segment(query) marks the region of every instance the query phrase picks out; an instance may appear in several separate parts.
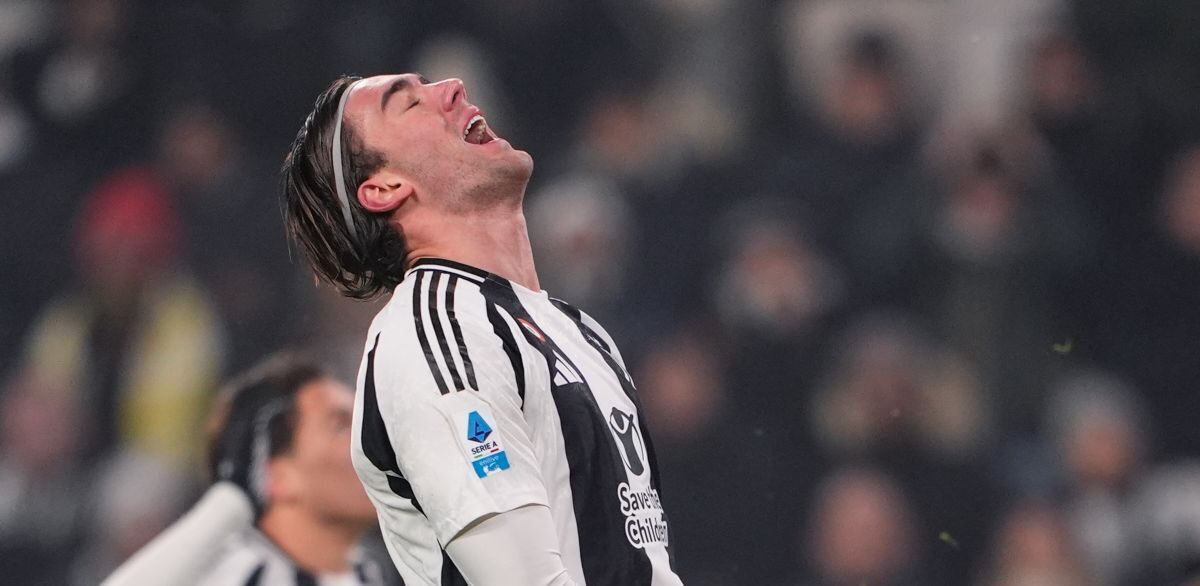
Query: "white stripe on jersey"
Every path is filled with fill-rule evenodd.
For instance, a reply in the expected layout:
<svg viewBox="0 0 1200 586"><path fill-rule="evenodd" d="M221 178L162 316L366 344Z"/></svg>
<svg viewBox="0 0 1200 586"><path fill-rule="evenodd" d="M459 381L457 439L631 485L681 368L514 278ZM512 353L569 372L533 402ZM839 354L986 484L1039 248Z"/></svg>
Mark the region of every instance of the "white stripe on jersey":
<svg viewBox="0 0 1200 586"><path fill-rule="evenodd" d="M378 511L390 555L409 586L466 584L441 547L477 519L533 503L550 507L566 568L576 582L593 586L681 586L670 565L667 520L661 504L652 445L641 421L639 400L614 342L593 319L544 293L531 291L475 268L448 261L420 259L370 326L357 385L352 451L355 467Z"/></svg>

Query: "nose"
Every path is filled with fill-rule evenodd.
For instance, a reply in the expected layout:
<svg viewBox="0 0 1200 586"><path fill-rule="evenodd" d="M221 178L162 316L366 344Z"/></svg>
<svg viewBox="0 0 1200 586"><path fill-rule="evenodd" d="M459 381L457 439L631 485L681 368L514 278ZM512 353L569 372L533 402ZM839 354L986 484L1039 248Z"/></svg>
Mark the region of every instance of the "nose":
<svg viewBox="0 0 1200 586"><path fill-rule="evenodd" d="M437 84L442 86L443 96L443 107L446 112L450 112L457 106L459 102L466 100L466 94L464 84L460 79L455 78L451 78L442 81Z"/></svg>

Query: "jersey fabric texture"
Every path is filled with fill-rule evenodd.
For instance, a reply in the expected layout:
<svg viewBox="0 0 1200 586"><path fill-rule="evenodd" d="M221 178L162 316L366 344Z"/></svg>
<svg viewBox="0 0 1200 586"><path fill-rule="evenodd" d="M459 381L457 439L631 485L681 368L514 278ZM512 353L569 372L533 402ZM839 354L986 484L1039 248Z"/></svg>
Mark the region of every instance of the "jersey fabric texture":
<svg viewBox="0 0 1200 586"><path fill-rule="evenodd" d="M300 568L266 536L257 530L249 529L230 537L220 556L208 574L198 582L196 586L384 586L385 582L376 564L357 556L351 562L351 570L340 574L312 574Z"/></svg>
<svg viewBox="0 0 1200 586"><path fill-rule="evenodd" d="M615 343L594 319L567 304L473 267L441 259L420 259L413 266L370 326L358 379L352 449L355 468L377 509L387 549L408 586L445 586L467 584L442 547L476 520L531 504L550 508L566 570L577 583L592 586L680 586L670 563L668 520L661 503L654 451L643 420L638 395Z"/></svg>

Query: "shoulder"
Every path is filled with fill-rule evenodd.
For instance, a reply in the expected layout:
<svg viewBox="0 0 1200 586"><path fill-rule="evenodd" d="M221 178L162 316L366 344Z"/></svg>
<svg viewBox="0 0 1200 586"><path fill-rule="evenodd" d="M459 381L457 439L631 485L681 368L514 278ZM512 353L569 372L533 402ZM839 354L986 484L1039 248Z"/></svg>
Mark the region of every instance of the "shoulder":
<svg viewBox="0 0 1200 586"><path fill-rule="evenodd" d="M502 340L497 336L489 309L490 303L482 290L483 280L471 274L439 267L413 269L395 290L391 300L378 314L369 331L365 351L367 364L376 384L425 392L425 387L434 386L443 394L451 391L478 387L477 371L481 361L485 364L504 356Z"/></svg>
<svg viewBox="0 0 1200 586"><path fill-rule="evenodd" d="M604 327L590 315L563 300L551 297L551 302L561 311L573 319L586 336L606 352L615 355L619 355L615 341Z"/></svg>
<svg viewBox="0 0 1200 586"><path fill-rule="evenodd" d="M372 333L381 332L391 334L392 330L412 329L418 323L425 324L431 320L470 317L486 318L486 300L482 291L482 280L468 273L456 272L450 269L438 267L411 270L393 292L390 300L375 318L371 328Z"/></svg>

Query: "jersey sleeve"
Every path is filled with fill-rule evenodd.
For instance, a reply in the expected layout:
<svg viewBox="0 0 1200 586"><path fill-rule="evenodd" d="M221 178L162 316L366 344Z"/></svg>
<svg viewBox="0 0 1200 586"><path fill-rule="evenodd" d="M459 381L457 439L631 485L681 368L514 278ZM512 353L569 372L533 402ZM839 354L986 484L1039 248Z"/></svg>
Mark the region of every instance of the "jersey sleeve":
<svg viewBox="0 0 1200 586"><path fill-rule="evenodd" d="M364 381L364 392L374 391L399 473L411 486L414 506L426 516L443 547L469 525L486 517L529 505L546 505L548 501L531 441L513 366L488 318L484 299L477 287L467 280L433 271L416 272L411 303L396 304L390 311L401 312L379 329L375 347L373 381Z"/></svg>

